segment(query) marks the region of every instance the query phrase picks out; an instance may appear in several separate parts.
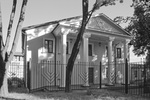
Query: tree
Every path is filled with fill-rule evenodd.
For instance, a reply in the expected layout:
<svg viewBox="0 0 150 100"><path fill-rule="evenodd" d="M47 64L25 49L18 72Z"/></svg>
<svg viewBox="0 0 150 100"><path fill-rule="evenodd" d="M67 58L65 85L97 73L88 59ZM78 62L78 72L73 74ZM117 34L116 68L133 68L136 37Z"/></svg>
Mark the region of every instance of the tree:
<svg viewBox="0 0 150 100"><path fill-rule="evenodd" d="M25 11L27 3L28 0L23 0L21 9L20 14L20 15L16 29L14 38L12 46L9 55L7 52L9 45L12 33L11 35L11 33L14 19L15 15L16 7L17 4L17 0L13 0L13 4L12 9L10 16L9 24L8 26L7 35L5 43L3 41L2 25L2 17L1 8L0 11L0 95L3 96L7 95L8 93L7 77L7 71L9 67L9 64L11 60L13 57L14 53L16 49L17 44L19 37L19 35L21 31L21 27L23 23L24 19Z"/></svg>
<svg viewBox="0 0 150 100"><path fill-rule="evenodd" d="M133 40L132 38L132 42L134 49L135 50L133 50L136 55L141 55L146 54L146 58L147 62L146 60L147 63L150 62L150 35L150 1L146 0L141 0L136 2L135 2L133 6L134 8L134 13L133 20L131 20L131 22L128 27L127 30L131 32L134 36Z"/></svg>
<svg viewBox="0 0 150 100"><path fill-rule="evenodd" d="M134 53L139 56L140 55L146 55L146 62L150 64L150 1L148 0L133 0L132 8L133 6L134 8L134 13L133 17L126 17L128 18L119 17L115 18L116 22L125 22L129 21L129 25L125 29L133 35L133 37L130 44L133 45L134 49L133 50Z"/></svg>
<svg viewBox="0 0 150 100"><path fill-rule="evenodd" d="M70 92L71 88L70 89L71 85L71 79L73 68L74 63L76 59L77 55L79 51L82 40L82 39L84 32L85 28L93 13L94 12L100 8L100 7L110 5L114 5L115 3L115 1L119 1L117 0L96 0L91 11L88 10L89 2L88 0L82 0L82 11L83 13L82 18L82 22L80 27L79 32L77 36L76 40L73 47L71 55L68 61L68 63L66 69L66 79L65 92ZM123 0L119 0L121 3L123 2Z"/></svg>

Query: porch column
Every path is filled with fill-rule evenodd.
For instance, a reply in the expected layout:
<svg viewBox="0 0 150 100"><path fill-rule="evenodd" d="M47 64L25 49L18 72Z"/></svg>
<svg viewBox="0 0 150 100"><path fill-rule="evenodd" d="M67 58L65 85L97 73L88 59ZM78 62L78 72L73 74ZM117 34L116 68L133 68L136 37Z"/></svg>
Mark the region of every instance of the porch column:
<svg viewBox="0 0 150 100"><path fill-rule="evenodd" d="M128 39L127 38L124 42L124 61L125 63L126 59L129 61L129 48L128 44L130 40Z"/></svg>
<svg viewBox="0 0 150 100"><path fill-rule="evenodd" d="M112 54L112 42L113 42L115 38L113 37L109 37L108 46L108 73L107 71L108 79L108 85L112 85L112 77L113 71L112 73L113 69L112 71L113 67L112 60L113 59Z"/></svg>
<svg viewBox="0 0 150 100"><path fill-rule="evenodd" d="M126 62L126 58L128 62L129 60L129 45L128 44L130 40L129 39L125 39L124 44L124 63ZM131 69L128 65L128 85L130 83L131 73ZM125 83L125 77L123 79L124 82L122 83ZM125 71L125 66L124 69ZM125 72L124 75L125 76Z"/></svg>
<svg viewBox="0 0 150 100"><path fill-rule="evenodd" d="M60 74L61 78L60 87L65 87L66 73L66 63L67 65L66 60L66 54L67 40L67 35L69 32L69 30L64 28L62 28L61 31L61 65L62 63L61 70L61 76Z"/></svg>
<svg viewBox="0 0 150 100"><path fill-rule="evenodd" d="M86 78L84 86L89 86L88 76L89 62L89 57L88 52L89 52L88 48L89 42L89 37L92 35L89 33L84 33L83 38L83 61L86 65L86 73L85 78L86 76L85 80Z"/></svg>

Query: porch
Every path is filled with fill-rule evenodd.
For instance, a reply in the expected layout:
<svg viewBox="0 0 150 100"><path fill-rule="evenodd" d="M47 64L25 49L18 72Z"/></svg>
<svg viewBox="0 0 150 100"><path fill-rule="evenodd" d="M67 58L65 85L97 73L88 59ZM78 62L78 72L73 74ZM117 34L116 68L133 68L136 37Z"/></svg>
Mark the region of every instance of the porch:
<svg viewBox="0 0 150 100"><path fill-rule="evenodd" d="M76 59L75 63L82 62L88 63L90 62L96 65L99 65L100 60L103 64L108 64L107 69L107 80L106 80L108 85L112 85L111 74L111 73L114 69L112 65L118 62L121 63L125 63L125 61L127 58L129 62L129 46L128 44L130 40L130 36L122 35L118 34L114 34L106 32L97 31L89 29L87 29L84 34L80 48L80 50ZM55 34L57 39L56 38L57 42L56 44L57 46L56 55L56 60L58 60L62 63L60 64L66 65L71 54L72 49L76 39L77 33L76 33L68 28L63 28L60 28L58 34ZM62 66L63 73L62 77L64 81L65 79L66 67L65 65L63 68ZM85 70L88 76L89 70L88 72L89 66L87 66L86 65ZM62 86L65 87L65 80L64 82ZM90 84L86 83L87 86ZM57 54L58 51L58 56ZM105 67L106 69L106 66Z"/></svg>

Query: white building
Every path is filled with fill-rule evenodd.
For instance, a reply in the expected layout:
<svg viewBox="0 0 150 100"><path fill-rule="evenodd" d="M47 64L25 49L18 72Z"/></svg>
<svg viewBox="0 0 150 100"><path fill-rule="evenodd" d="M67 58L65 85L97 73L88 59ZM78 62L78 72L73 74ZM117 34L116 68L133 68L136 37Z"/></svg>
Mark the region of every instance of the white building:
<svg viewBox="0 0 150 100"><path fill-rule="evenodd" d="M43 86L44 83L42 83L42 77L47 77L45 76L41 76L43 75L41 71L41 70L45 71L45 73L49 74L54 72L54 70L51 70L47 72L48 71L50 66L46 65L41 66L39 65L43 60L46 61L52 61L56 62L60 60L61 64L67 64L69 58L74 44L78 33L78 28L80 27L82 18L83 17L79 16L77 17L69 18L58 21L54 21L32 26L26 27L22 30L23 45L26 56L25 61L30 61L31 73L31 88L34 89L35 87L39 87ZM104 73L103 74L103 81L107 80L107 84L111 84L112 71L114 70L113 63L124 63L126 59L130 60L129 57L129 48L128 44L132 36L118 25L113 22L110 18L103 14L97 14L99 15L92 16L92 17L86 27L79 53L76 59L75 65L76 63L80 62L92 63L92 65L99 65L100 61L101 61L103 65L104 65L102 69ZM79 75L81 75L85 72L86 73L92 73L93 78L97 78L97 80L92 82L94 83L98 83L99 81L98 77L100 76L96 77L98 70L99 72L99 67L95 68L92 66L85 66L82 71L77 73L73 75L74 78ZM61 70L61 75L59 75L59 73L60 69L55 72L58 73L58 78L55 83L63 87L65 86L65 71L66 67L64 66ZM79 83L88 85L90 83L86 82L83 82L83 80L80 80ZM120 69L121 74L124 75L124 72ZM89 72L89 68L93 69L92 72ZM57 66L55 65L50 67L53 68ZM61 81L61 84L59 84L58 79ZM105 77L106 75L106 68L107 70L107 77ZM36 86L36 84L38 80L38 84ZM53 85L54 83L55 82L51 83ZM38 77L37 79L35 78ZM46 81L45 84L46 86Z"/></svg>

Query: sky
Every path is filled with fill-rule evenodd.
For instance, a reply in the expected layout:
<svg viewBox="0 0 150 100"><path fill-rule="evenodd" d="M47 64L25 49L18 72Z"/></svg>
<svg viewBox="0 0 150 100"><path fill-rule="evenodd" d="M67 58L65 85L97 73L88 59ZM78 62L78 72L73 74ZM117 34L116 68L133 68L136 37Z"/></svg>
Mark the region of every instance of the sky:
<svg viewBox="0 0 150 100"><path fill-rule="evenodd" d="M61 20L59 19L67 18L75 16L82 15L82 0L28 0L28 2L25 15L25 19L23 25L23 27L27 27L27 26L39 24L56 20ZM132 2L132 0L124 0L124 3L118 3L114 6L105 6L96 11L95 14L102 13L103 13L109 17L109 18L113 19L118 16L132 16L134 10L130 6ZM8 26L9 18L12 6L12 4L13 0L0 0L1 2L2 15L3 25L3 34L5 35L7 31L6 31ZM14 22L14 26L16 26L17 21L21 6L22 0L17 0L18 4L17 6L16 17ZM89 10L91 9L95 1L96 0L89 0ZM18 43L18 48L21 47L20 43L19 45ZM13 29L13 33L15 32ZM15 27L14 28L15 30ZM4 39L5 41L5 38Z"/></svg>

